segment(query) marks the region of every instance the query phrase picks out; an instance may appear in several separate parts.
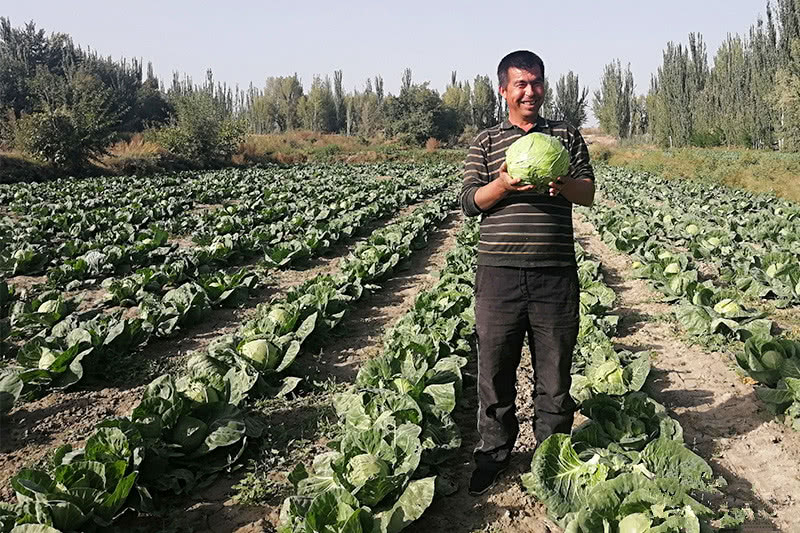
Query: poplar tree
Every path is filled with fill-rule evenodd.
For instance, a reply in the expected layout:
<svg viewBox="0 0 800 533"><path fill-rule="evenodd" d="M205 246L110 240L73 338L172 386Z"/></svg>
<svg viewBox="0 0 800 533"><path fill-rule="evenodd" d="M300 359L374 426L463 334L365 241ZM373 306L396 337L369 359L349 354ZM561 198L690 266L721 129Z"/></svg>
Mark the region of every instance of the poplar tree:
<svg viewBox="0 0 800 533"><path fill-rule="evenodd" d="M631 118L634 99L634 80L629 64L624 72L618 59L606 65L601 80L601 87L593 93L593 111L603 130L610 134L622 137L629 137L631 133Z"/></svg>
<svg viewBox="0 0 800 533"><path fill-rule="evenodd" d="M588 104L588 87L581 88L579 82L579 77L570 70L566 75L562 75L556 84L553 108L553 118L557 120L564 120L575 127L580 128L585 122L587 118L586 108Z"/></svg>

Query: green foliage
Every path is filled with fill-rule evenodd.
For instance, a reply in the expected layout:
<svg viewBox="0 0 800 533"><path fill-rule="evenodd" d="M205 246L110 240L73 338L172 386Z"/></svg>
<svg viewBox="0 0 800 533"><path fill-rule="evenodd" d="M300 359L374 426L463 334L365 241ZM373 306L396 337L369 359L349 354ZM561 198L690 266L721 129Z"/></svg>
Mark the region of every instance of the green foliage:
<svg viewBox="0 0 800 533"><path fill-rule="evenodd" d="M161 145L175 155L204 164L212 164L228 160L244 139L245 124L241 121L230 118L225 110L218 103L211 92L200 89L173 96L176 115L175 121L170 125L156 130L151 133Z"/></svg>
<svg viewBox="0 0 800 533"><path fill-rule="evenodd" d="M619 59L606 65L601 80L601 87L593 93L593 110L602 129L610 134L622 137L629 137L631 133L632 123L631 119L635 100L633 92L634 88L633 74L630 69L630 65L623 71Z"/></svg>
<svg viewBox="0 0 800 533"><path fill-rule="evenodd" d="M79 168L89 160L105 153L107 147L114 137L121 113L115 106L113 92L85 68L80 68L65 80L40 69L32 83L40 97L42 107L40 111L25 115L16 122L16 145L22 150L63 169L72 170Z"/></svg>
<svg viewBox="0 0 800 533"><path fill-rule="evenodd" d="M777 133L783 140L782 148L791 151L800 151L800 38L792 41L789 60L784 67L777 69L773 99L781 118L777 127Z"/></svg>
<svg viewBox="0 0 800 533"><path fill-rule="evenodd" d="M552 118L558 120L563 120L570 124L576 128L581 128L587 119L587 115L586 108L588 104L588 89L585 87L581 89L578 76L570 70L566 75L562 75L556 84Z"/></svg>
<svg viewBox="0 0 800 533"><path fill-rule="evenodd" d="M66 34L54 33L49 36L30 22L22 28L13 28L8 19L0 18L0 128L5 142L14 141L18 148L63 170L74 170L102 154L120 131L139 131L145 124L163 121L168 111L150 67L147 82L142 83L142 67L138 61L114 61L77 48Z"/></svg>
<svg viewBox="0 0 800 533"><path fill-rule="evenodd" d="M409 80L401 90L399 96L395 97L390 95L385 101L386 119L386 130L388 135L405 135L416 144L421 145L429 138L433 137L441 140L449 140L459 132L457 117L444 106L437 92L429 88L427 82L420 84L411 84L409 71Z"/></svg>

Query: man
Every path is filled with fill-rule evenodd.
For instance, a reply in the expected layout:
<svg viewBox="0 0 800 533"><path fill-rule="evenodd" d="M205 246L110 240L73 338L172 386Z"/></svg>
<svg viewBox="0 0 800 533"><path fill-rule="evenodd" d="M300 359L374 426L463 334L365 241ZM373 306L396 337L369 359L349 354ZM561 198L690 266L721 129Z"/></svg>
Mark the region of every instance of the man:
<svg viewBox="0 0 800 533"><path fill-rule="evenodd" d="M579 290L572 227L572 203L591 206L594 196L594 177L586 145L576 128L562 121L547 120L538 115L544 96L544 64L540 57L530 51L516 51L503 58L498 67L499 91L508 104L508 118L498 125L480 132L472 143L465 162L464 179L460 200L463 212L468 216L482 215L475 286L478 345L478 428L480 439L474 452L475 466L468 491L475 496L487 492L507 465L520 427L515 414L516 378L524 336L528 335L535 380L534 401L535 416L534 431L538 444L554 433L570 433L576 404L569 395L571 362L578 329ZM506 173L505 150L517 139L534 131L558 137L570 153L569 174L549 183L548 191L534 191Z"/></svg>

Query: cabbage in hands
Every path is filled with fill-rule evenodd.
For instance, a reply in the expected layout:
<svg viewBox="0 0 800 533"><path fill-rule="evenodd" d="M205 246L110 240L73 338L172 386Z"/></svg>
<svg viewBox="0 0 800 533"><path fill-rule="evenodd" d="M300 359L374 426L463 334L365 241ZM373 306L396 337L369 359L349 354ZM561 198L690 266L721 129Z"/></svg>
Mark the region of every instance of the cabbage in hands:
<svg viewBox="0 0 800 533"><path fill-rule="evenodd" d="M519 179L524 183L534 185L537 190L545 191L550 181L567 174L569 167L569 154L558 138L542 133L535 132L524 136L514 142L506 151L506 162L508 172L512 178Z"/></svg>

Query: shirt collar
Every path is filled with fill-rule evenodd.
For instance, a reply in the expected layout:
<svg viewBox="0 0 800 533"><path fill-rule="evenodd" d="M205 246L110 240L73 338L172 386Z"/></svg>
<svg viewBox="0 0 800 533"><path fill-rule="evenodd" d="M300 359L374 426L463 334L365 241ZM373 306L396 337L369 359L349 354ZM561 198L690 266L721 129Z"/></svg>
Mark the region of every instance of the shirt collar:
<svg viewBox="0 0 800 533"><path fill-rule="evenodd" d="M539 115L534 126L530 131L535 131L546 126L546 122L544 118ZM522 129L517 126L513 124L506 118L501 124L501 130L507 130L515 128Z"/></svg>

